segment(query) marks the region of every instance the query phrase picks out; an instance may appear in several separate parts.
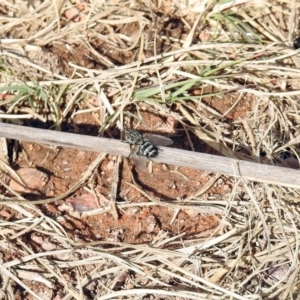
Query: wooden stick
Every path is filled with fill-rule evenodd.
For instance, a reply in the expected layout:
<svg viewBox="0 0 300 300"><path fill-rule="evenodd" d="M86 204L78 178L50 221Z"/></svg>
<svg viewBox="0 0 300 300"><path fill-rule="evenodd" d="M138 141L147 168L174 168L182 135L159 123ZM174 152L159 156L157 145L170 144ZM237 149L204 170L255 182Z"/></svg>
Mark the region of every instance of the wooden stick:
<svg viewBox="0 0 300 300"><path fill-rule="evenodd" d="M220 173L236 177L241 177L245 179L272 184L298 188L300 188L300 173L298 170L243 161L225 157L195 152L172 148L160 147L161 151L154 161L167 164L187 167L211 172ZM130 148L128 144L116 139L110 139L56 131L40 129L3 123L0 123L0 136L7 138L32 142L42 144L46 144L55 146L59 146L81 150L108 153L115 155L119 155L128 157L130 154Z"/></svg>

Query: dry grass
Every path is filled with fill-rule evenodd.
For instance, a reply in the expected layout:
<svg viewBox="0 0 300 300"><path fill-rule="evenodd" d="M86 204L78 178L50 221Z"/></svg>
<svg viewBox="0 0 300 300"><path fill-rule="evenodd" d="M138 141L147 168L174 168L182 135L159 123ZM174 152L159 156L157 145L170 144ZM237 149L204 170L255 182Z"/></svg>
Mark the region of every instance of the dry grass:
<svg viewBox="0 0 300 300"><path fill-rule="evenodd" d="M99 135L118 129L133 119L135 124L142 122L142 111L152 112L179 123L193 150L192 134L224 156L277 165L299 167L299 87L300 71L299 50L292 49L292 41L297 35L300 4L296 1L235 1L219 4L215 1L202 1L203 5L173 11L172 6L157 8L154 3L142 4L118 1L93 1L83 4L84 9L70 20L64 13L75 6L71 2L46 0L41 4L29 8L27 2L4 1L0 6L0 32L1 40L0 65L1 119L15 124L32 119L51 123L59 130L64 119L88 112L92 114L99 126ZM0 248L2 253L8 253L1 264L1 298L14 298L17 286L37 299L51 299L63 287L62 299L299 299L299 190L254 182L229 178L233 187L229 193L208 201L203 196L206 186L193 195L181 200L140 203L114 203L119 210L134 206L165 205L174 208L174 214L184 207L204 213L211 211L220 217L220 225L206 238L198 237L186 241L181 233L170 238L162 231L150 245L135 245L109 241L93 241L86 243L70 239L58 219L49 218L33 205L22 206L6 204L17 212L19 220L0 219L1 233ZM62 62L46 47L63 45L71 54L79 47L89 49L94 68L71 61ZM163 15L182 17L189 31L178 39L160 25ZM201 100L217 99L222 103L228 97L235 99L223 113ZM247 114L242 118L228 118L242 100L248 102ZM45 251L37 253L24 240L28 233ZM53 293L37 295L28 284L28 279ZM224 185L223 178L218 176L207 185ZM158 45L161 40L169 42L160 54ZM116 170L115 180L120 176ZM96 99L96 106L90 99Z"/></svg>

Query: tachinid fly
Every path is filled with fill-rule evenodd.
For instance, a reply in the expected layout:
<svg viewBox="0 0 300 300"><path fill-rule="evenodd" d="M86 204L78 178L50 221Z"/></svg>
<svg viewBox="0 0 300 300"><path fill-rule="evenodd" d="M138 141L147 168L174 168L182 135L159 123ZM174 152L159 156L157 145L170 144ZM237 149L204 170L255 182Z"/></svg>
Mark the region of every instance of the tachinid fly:
<svg viewBox="0 0 300 300"><path fill-rule="evenodd" d="M134 148L130 155L133 159L136 165L142 167L146 166L146 161L143 157L149 158L149 159L157 157L160 149L156 146L168 146L173 144L172 140L164 136L151 134L147 134L143 135L135 130L127 129L125 126L125 132L126 134L125 141L134 147Z"/></svg>

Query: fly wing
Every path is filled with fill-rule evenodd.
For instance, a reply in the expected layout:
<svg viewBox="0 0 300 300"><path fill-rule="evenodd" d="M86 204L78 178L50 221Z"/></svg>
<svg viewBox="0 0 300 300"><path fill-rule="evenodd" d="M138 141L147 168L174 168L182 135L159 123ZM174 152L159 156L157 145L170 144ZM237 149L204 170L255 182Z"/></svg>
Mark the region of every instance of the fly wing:
<svg viewBox="0 0 300 300"><path fill-rule="evenodd" d="M145 137L149 139L155 146L169 146L173 144L172 138L171 140L170 138L160 135L150 134L146 134Z"/></svg>
<svg viewBox="0 0 300 300"><path fill-rule="evenodd" d="M135 150L134 152L131 153L130 157L131 157L134 164L136 168L140 171L144 171L146 168L146 164L147 166L146 161L147 163L146 158L145 156L138 155Z"/></svg>

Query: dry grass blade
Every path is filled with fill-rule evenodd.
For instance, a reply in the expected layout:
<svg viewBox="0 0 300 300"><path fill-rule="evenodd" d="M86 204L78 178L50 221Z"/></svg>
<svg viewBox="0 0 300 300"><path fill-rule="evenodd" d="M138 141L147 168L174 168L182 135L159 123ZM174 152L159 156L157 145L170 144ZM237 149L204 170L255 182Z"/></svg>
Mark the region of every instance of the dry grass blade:
<svg viewBox="0 0 300 300"><path fill-rule="evenodd" d="M111 209L115 219L118 219L118 213L116 207L116 203L118 187L119 179L119 171L121 158L118 156L116 161L114 174L113 179L111 194Z"/></svg>
<svg viewBox="0 0 300 300"><path fill-rule="evenodd" d="M300 130L299 37L299 1L220 1L212 0L181 2L170 1L134 2L110 1L45 1L1 1L0 6L0 116L4 123L0 123L1 148L0 209L1 238L0 243L2 298L15 298L25 291L36 299L115 299L165 298L172 299L299 299L299 245L300 151L299 142ZM151 161L151 173L141 170L119 158L130 154L129 145L118 140L124 124L145 134L152 133L172 137L174 148L159 147L159 155ZM49 181L42 187L25 192L12 184L13 180L24 186L22 169L28 167L46 174ZM97 209L80 212L70 199L98 199Z"/></svg>

